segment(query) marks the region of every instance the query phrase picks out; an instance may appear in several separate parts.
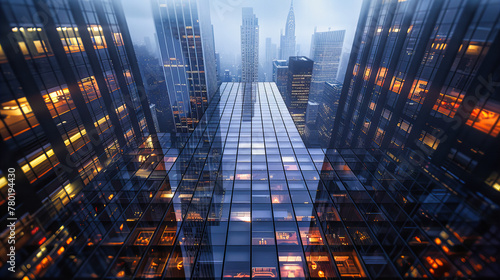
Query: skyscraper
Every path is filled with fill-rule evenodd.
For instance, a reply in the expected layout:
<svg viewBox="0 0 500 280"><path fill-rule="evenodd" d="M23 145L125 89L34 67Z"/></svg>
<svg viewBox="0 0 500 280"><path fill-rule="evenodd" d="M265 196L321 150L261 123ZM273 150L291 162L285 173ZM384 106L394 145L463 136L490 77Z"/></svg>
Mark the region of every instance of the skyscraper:
<svg viewBox="0 0 500 280"><path fill-rule="evenodd" d="M155 104L155 108L158 123L157 132L175 132L176 128L172 111L171 104L167 90L161 59L145 46L134 45L139 67L148 99L150 103ZM152 111L153 116L155 112Z"/></svg>
<svg viewBox="0 0 500 280"><path fill-rule="evenodd" d="M318 131L316 123L317 123L317 119L319 110L320 103L309 101L306 108L304 133L301 135L303 140L307 147L318 147Z"/></svg>
<svg viewBox="0 0 500 280"><path fill-rule="evenodd" d="M68 233L68 229L76 229L67 220L78 213L64 208L69 204L80 199L83 192L92 192L96 184L94 179L106 169L122 150L139 145L156 133L150 109L129 32L120 1L61 1L56 4L44 1L0 1L0 136L0 178L2 217L1 253L2 278L34 278L45 273L49 264L58 261L58 253L50 249L60 245L63 238L65 245L72 244L74 237L82 233L78 230ZM15 274L7 270L7 260L13 260L6 254L14 249ZM12 231L7 230L6 224L15 224ZM8 204L10 216L6 216Z"/></svg>
<svg viewBox="0 0 500 280"><path fill-rule="evenodd" d="M232 77L230 72L227 68L224 72L223 82L232 82Z"/></svg>
<svg viewBox="0 0 500 280"><path fill-rule="evenodd" d="M489 197L498 201L500 197L500 159L498 155L500 147L500 106L496 84L500 61L500 54L497 50L500 43L500 35L493 26L500 16L499 4L487 1L433 1L425 2L417 1L379 2L365 1L357 30L336 118L332 145L336 147L353 147L410 148L422 158L428 158L450 175L465 181L470 188L484 192Z"/></svg>
<svg viewBox="0 0 500 280"><path fill-rule="evenodd" d="M485 207L488 203L484 197L462 196L445 186L459 187L461 183L453 178L428 172L436 169L432 164L424 163L424 167L401 164L405 156L376 149L322 149L306 147L274 83L223 83L193 133L173 138L166 135L146 139L140 144L115 157L104 172L99 173L90 186L65 205L60 206L60 217L66 216L67 223L55 227L55 234L43 239L45 232L37 227L29 228L17 252L30 252L29 257L17 259L18 272L14 275L6 270L5 254L0 256L2 260L1 278L58 279L120 278L133 279L213 279L246 278L280 279L287 278L312 279L389 279L496 278L500 266L495 261L499 237L495 222L495 207ZM39 237L34 241L31 237L32 231Z"/></svg>
<svg viewBox="0 0 500 280"><path fill-rule="evenodd" d="M328 147L331 139L333 126L335 121L335 117L338 109L338 106L342 88L342 83L325 83L323 91L321 96L317 119L316 120L316 125L318 132L318 143L320 147L324 148Z"/></svg>
<svg viewBox="0 0 500 280"><path fill-rule="evenodd" d="M253 12L253 8L244 7L242 10L241 40L241 50L242 66L241 82L258 82L259 53L259 30L258 19Z"/></svg>
<svg viewBox="0 0 500 280"><path fill-rule="evenodd" d="M339 82L343 82L345 78L345 73L346 75L347 68L349 61L350 54L350 50L344 48L340 59L339 69L336 80Z"/></svg>
<svg viewBox="0 0 500 280"><path fill-rule="evenodd" d="M277 59L277 53L276 44L273 44L271 38L266 38L266 42L265 57L264 65L266 80L267 82L273 81L273 60Z"/></svg>
<svg viewBox="0 0 500 280"><path fill-rule="evenodd" d="M321 96L325 82L335 82L338 73L344 38L345 34L345 30L337 30L339 31L316 32L312 35L310 57L314 61L313 74L311 84L310 100L320 102Z"/></svg>
<svg viewBox="0 0 500 280"><path fill-rule="evenodd" d="M296 56L295 49L296 45L295 28L295 17L293 7L293 0L291 2L291 3L285 27L285 34L281 34L280 39L280 60L288 60L290 56Z"/></svg>
<svg viewBox="0 0 500 280"><path fill-rule="evenodd" d="M152 6L153 16L159 43L166 83L177 132L191 132L197 124L207 107L208 102L217 89L217 80L216 59L213 38L213 30L211 25L209 1L193 0L184 1L180 0L152 0Z"/></svg>
<svg viewBox="0 0 500 280"><path fill-rule="evenodd" d="M289 57L288 70L288 75L286 97L285 102L292 117L292 118L296 125L298 130L301 135L304 133L305 123L305 117L309 96L313 66L313 61L303 56L298 57L296 56Z"/></svg>
<svg viewBox="0 0 500 280"><path fill-rule="evenodd" d="M284 101L286 102L286 95L288 83L288 60L273 60L273 80L276 84L280 93L282 96Z"/></svg>

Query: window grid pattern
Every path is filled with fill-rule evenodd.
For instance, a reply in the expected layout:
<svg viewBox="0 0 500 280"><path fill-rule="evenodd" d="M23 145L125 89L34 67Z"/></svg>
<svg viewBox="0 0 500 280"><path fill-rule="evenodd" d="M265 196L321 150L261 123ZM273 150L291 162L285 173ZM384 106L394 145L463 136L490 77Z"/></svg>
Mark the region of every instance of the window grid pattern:
<svg viewBox="0 0 500 280"><path fill-rule="evenodd" d="M77 278L97 277L174 278L308 278L449 277L480 277L495 274L499 268L492 258L498 253L484 248L498 241L492 232L481 239L476 226L488 214L470 206L466 199L449 190L446 186L460 184L444 176L431 178L432 166L420 171L403 159L407 155L368 149L306 149L275 83L223 83L193 134L185 134L149 136L138 148L131 148L118 157L98 176L67 207L76 212L73 220L60 230L51 253L42 252L39 262L51 255L51 266L38 272L36 262L22 268L30 275L52 277L61 271ZM67 257L61 258L56 255L61 249Z"/></svg>

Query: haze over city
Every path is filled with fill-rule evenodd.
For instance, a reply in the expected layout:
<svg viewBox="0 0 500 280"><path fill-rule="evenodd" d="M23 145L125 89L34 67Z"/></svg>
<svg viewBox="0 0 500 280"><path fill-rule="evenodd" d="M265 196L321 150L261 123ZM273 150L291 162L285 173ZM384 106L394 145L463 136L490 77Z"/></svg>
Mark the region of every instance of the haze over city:
<svg viewBox="0 0 500 280"><path fill-rule="evenodd" d="M279 46L280 40L280 32L284 30L287 16L291 1L287 0L212 0L210 4L211 17L214 28L216 51L221 54L221 63L222 69L241 63L240 43L241 7L253 7L260 24L259 46L261 61L265 56L265 39L269 37L273 43ZM312 35L316 27L318 32L332 30L346 30L344 45L344 50L349 52L351 47L362 1L358 0L294 0L293 3L296 20L296 41L300 48L299 55L309 55ZM154 25L151 10L150 1L123 0L124 8L134 43L143 44L145 36L149 36L154 43Z"/></svg>

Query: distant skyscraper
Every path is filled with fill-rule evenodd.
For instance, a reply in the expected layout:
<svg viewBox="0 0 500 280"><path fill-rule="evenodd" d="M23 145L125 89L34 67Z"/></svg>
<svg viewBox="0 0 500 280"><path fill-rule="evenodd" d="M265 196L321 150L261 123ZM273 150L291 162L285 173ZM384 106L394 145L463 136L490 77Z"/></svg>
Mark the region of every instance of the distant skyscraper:
<svg viewBox="0 0 500 280"><path fill-rule="evenodd" d="M305 118L305 125L304 132L302 136L305 144L309 147L317 146L318 142L318 131L316 123L317 123L317 119L319 110L320 103L308 101Z"/></svg>
<svg viewBox="0 0 500 280"><path fill-rule="evenodd" d="M304 132L305 124L305 117L308 101L310 89L311 79L313 68L313 61L303 56L297 57L296 55L289 58L286 98L285 102L301 136Z"/></svg>
<svg viewBox="0 0 500 280"><path fill-rule="evenodd" d="M276 84L280 93L283 98L283 99L286 103L286 94L288 83L288 61L286 60L273 60L273 80Z"/></svg>
<svg viewBox="0 0 500 280"><path fill-rule="evenodd" d="M323 148L327 148L329 144L331 139L332 131L338 106L342 88L342 83L324 83L324 89L319 100L320 105L319 105L317 118L316 121L316 125L318 132L318 144Z"/></svg>
<svg viewBox="0 0 500 280"><path fill-rule="evenodd" d="M341 56L339 68L336 80L342 83L344 80L346 74L347 68L349 62L350 52L349 52L345 49L344 49Z"/></svg>
<svg viewBox="0 0 500 280"><path fill-rule="evenodd" d="M281 34L280 41L280 60L288 60L290 56L296 56L295 49L296 45L295 28L295 19L293 7L293 0L291 2L291 3L289 12L287 18L285 29L285 34Z"/></svg>
<svg viewBox="0 0 500 280"><path fill-rule="evenodd" d="M210 18L208 1L196 0L153 0L152 9L162 57L167 88L171 103L177 132L191 132L199 121L206 109L211 97L217 89L217 79L216 62L213 38L213 31Z"/></svg>
<svg viewBox="0 0 500 280"><path fill-rule="evenodd" d="M394 3L366 1L363 5L336 117L332 140L333 147L355 147L410 148L421 158L429 158L449 174L464 180L471 189L485 192L490 199L500 199L500 177L500 107L498 87L498 77L500 62L500 35L493 22L498 22L500 11L498 2L479 1L399 1ZM444 276L436 273L436 277Z"/></svg>
<svg viewBox="0 0 500 280"><path fill-rule="evenodd" d="M232 80L232 79L231 75L230 70L226 69L224 72L223 82L231 82Z"/></svg>
<svg viewBox="0 0 500 280"><path fill-rule="evenodd" d="M311 85L310 100L319 102L324 86L324 82L332 82L336 81L340 60L344 38L345 30L337 30L339 31L316 32L312 35L310 57L314 62L313 73Z"/></svg>
<svg viewBox="0 0 500 280"><path fill-rule="evenodd" d="M266 38L266 43L265 56L264 67L265 71L266 81L272 81L273 79L273 60L277 58L276 55L276 44L273 44L271 38Z"/></svg>
<svg viewBox="0 0 500 280"><path fill-rule="evenodd" d="M135 50L142 78L149 102L155 104L155 110L152 114L156 112L158 122L156 127L158 132L175 132L176 130L172 109L165 81L165 76L163 70L163 66L159 63L160 59L155 55L151 54L151 53L146 46L141 46L135 45Z"/></svg>
<svg viewBox="0 0 500 280"><path fill-rule="evenodd" d="M253 12L253 8L244 7L242 10L241 40L242 73L241 80L243 82L258 82L259 52L259 30L258 19Z"/></svg>

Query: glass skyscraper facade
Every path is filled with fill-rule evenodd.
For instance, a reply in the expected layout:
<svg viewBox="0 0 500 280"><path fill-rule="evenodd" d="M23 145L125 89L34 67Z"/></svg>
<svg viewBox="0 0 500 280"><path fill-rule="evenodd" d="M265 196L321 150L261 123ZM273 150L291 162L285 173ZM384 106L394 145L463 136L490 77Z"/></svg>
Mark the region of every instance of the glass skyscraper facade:
<svg viewBox="0 0 500 280"><path fill-rule="evenodd" d="M331 139L333 126L335 121L335 118L342 89L342 83L324 83L323 93L321 96L321 103L319 104L318 115L316 121L316 127L318 131L318 144L322 147L328 147L330 143Z"/></svg>
<svg viewBox="0 0 500 280"><path fill-rule="evenodd" d="M288 83L288 61L286 60L273 60L273 82L275 82L285 102L286 102L286 94Z"/></svg>
<svg viewBox="0 0 500 280"><path fill-rule="evenodd" d="M59 213L56 220L61 221L49 248L43 241L33 255L42 254L46 257L26 258L19 266L19 276L26 279L151 278L183 279L280 278L316 279L355 278L408 278L483 277L497 275L499 268L495 258L498 254L496 229L487 225L494 220L495 209L481 206L482 198L459 195L445 186L452 185L458 188L461 184L452 178L439 175L432 165L416 163L401 150L385 151L374 149L307 149L274 83L223 83L193 133L145 137L141 145L129 148L113 159L101 173Z"/></svg>
<svg viewBox="0 0 500 280"><path fill-rule="evenodd" d="M175 0L152 0L152 6L153 16L159 43L167 92L169 96L176 132L192 132L203 115L207 107L211 97L217 89L217 74L214 39L210 16L210 10L208 1L192 0L187 1Z"/></svg>
<svg viewBox="0 0 500 280"><path fill-rule="evenodd" d="M306 112L308 104L313 68L313 61L304 56L293 56L289 58L288 67L288 71L287 86L285 96L285 103L301 135L305 134L304 133L306 121Z"/></svg>
<svg viewBox="0 0 500 280"><path fill-rule="evenodd" d="M321 103L322 95L325 82L336 82L336 78L339 70L340 61L345 34L345 30L335 30L337 31L316 32L312 35L310 55L309 58L314 61L313 72L310 93L310 100Z"/></svg>
<svg viewBox="0 0 500 280"><path fill-rule="evenodd" d="M332 147L352 147L411 148L423 158L430 157L432 162L440 166L451 176L458 177L466 182L471 189L479 190L497 202L500 198L500 159L498 155L500 144L498 134L500 130L500 106L497 87L500 56L498 50L500 39L500 2L493 1L364 1L336 117Z"/></svg>
<svg viewBox="0 0 500 280"><path fill-rule="evenodd" d="M30 255L35 260L41 261L47 254L47 250L32 255L39 245L51 243L58 233L50 224L55 216L90 183L121 150L128 146L138 145L144 137L156 133L148 102L143 91L142 81L120 2L93 1L0 1L0 146L2 158L0 169L0 199L2 229L0 246L2 271L6 271L6 262L13 243L9 237L15 232L17 253L16 260L24 263ZM14 225L15 231L7 231L7 225Z"/></svg>
<svg viewBox="0 0 500 280"><path fill-rule="evenodd" d="M209 5L203 0L152 0L153 13L162 54L164 75L174 87L164 92L179 102L172 105L173 115L178 114L176 132L160 133L155 129L154 102L149 103L143 82L149 77L148 86L168 83L140 71L120 0L0 0L0 227L0 279L250 279L497 279L500 274L500 238L498 192L500 185L497 101L500 58L499 52L500 0L364 0L344 84L325 83L321 104L308 100L314 61L302 56L291 56L288 61L273 60L275 82L224 82L217 86L213 35L208 14ZM257 20L251 9L243 9L249 23L248 36L258 35ZM309 146L303 139L304 130L317 144ZM246 61L245 67L258 67L254 59ZM314 124L308 133L304 124ZM154 63L154 58L139 56Z"/></svg>

